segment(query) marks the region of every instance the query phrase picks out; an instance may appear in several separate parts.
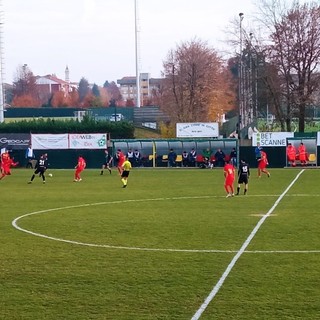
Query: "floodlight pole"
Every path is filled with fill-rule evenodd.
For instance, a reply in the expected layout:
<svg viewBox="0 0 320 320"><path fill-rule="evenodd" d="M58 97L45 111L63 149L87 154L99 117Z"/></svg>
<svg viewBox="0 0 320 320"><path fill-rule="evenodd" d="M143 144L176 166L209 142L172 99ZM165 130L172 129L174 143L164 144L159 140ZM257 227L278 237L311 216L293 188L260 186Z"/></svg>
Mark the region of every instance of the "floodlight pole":
<svg viewBox="0 0 320 320"><path fill-rule="evenodd" d="M243 129L245 120L244 118L245 114L244 109L244 105L243 78L243 67L242 54L243 56L242 50L243 52L242 45L243 39L242 22L244 15L243 13L239 13L240 22L239 27L239 33L240 31L239 38L240 43L239 62L239 70L238 74L239 80L239 118L238 125L239 133L238 131L239 137L240 139L241 137L241 129Z"/></svg>
<svg viewBox="0 0 320 320"><path fill-rule="evenodd" d="M141 100L140 87L140 80L139 61L139 56L138 37L138 31L139 33L138 26L138 21L137 2L139 0L134 0L135 16L135 53L136 73L136 107L140 108L141 104L140 98Z"/></svg>
<svg viewBox="0 0 320 320"><path fill-rule="evenodd" d="M2 5L2 1L0 0L0 123L3 123L4 121L4 109L5 104L4 93L3 74L4 74L3 69L4 69L3 58L3 16Z"/></svg>

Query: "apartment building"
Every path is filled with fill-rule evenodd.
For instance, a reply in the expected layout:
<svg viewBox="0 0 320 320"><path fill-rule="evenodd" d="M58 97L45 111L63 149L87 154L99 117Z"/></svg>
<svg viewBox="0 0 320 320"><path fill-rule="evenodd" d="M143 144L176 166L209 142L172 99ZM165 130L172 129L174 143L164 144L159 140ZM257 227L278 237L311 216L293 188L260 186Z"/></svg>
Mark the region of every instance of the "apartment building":
<svg viewBox="0 0 320 320"><path fill-rule="evenodd" d="M140 84L141 104L149 99L153 96L155 92L159 92L163 79L161 78L150 78L150 73L140 73ZM117 84L119 85L119 89L124 101L131 100L135 101L137 95L136 76L126 76L121 79L117 80Z"/></svg>

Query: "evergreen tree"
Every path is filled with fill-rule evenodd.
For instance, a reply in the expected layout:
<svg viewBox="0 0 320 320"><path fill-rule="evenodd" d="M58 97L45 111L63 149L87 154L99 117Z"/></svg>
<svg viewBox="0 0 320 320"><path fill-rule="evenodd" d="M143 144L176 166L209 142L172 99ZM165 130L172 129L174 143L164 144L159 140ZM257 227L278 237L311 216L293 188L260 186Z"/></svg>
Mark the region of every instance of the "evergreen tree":
<svg viewBox="0 0 320 320"><path fill-rule="evenodd" d="M90 91L89 83L88 80L83 77L80 81L78 86L79 100L81 102L83 102L85 98Z"/></svg>
<svg viewBox="0 0 320 320"><path fill-rule="evenodd" d="M100 97L100 93L98 85L94 83L93 87L92 88L92 94L96 97Z"/></svg>

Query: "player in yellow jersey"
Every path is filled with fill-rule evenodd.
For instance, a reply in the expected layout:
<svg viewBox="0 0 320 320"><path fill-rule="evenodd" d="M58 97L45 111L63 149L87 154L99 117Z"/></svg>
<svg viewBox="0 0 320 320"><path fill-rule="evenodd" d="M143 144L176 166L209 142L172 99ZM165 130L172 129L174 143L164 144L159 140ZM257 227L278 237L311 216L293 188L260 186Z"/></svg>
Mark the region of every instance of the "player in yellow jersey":
<svg viewBox="0 0 320 320"><path fill-rule="evenodd" d="M127 186L127 182L130 171L132 167L130 161L129 162L128 157L126 157L126 159L122 165L122 169L121 180L123 184L123 188L126 188Z"/></svg>

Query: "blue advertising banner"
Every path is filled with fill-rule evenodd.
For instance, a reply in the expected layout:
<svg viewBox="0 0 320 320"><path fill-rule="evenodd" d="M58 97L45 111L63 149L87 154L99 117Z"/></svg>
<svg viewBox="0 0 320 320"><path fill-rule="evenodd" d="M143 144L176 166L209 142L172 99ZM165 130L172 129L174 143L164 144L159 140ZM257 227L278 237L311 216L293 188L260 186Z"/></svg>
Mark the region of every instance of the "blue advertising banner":
<svg viewBox="0 0 320 320"><path fill-rule="evenodd" d="M0 133L0 149L6 148L7 149L12 150L16 150L27 149L31 141L31 139L30 134L20 133Z"/></svg>

